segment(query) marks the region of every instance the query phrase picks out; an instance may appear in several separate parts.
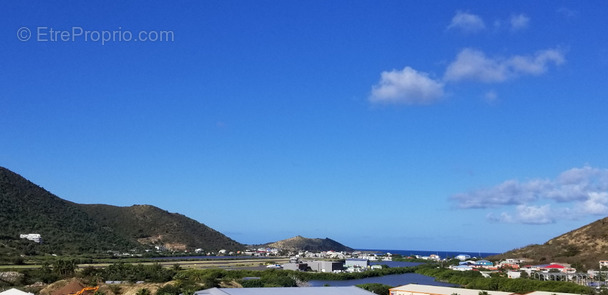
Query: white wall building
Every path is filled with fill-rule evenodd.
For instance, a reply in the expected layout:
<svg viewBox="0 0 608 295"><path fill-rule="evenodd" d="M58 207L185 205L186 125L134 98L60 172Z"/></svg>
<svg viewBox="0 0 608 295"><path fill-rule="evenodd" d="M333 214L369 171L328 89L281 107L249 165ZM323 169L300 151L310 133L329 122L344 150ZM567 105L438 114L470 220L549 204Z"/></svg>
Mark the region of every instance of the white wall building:
<svg viewBox="0 0 608 295"><path fill-rule="evenodd" d="M34 234L20 234L20 238L25 239L29 239L27 240L33 241L37 243L41 243L42 239L41 235L33 233Z"/></svg>

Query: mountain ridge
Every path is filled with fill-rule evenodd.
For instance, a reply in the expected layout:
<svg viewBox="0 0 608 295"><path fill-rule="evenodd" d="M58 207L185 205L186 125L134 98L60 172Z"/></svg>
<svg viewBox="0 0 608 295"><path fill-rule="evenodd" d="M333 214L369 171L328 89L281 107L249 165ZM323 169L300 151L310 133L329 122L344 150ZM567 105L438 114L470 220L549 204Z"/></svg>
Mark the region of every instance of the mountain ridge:
<svg viewBox="0 0 608 295"><path fill-rule="evenodd" d="M116 229L119 234L136 240L142 244L159 245L172 250L183 250L199 248L213 250L223 249L232 250L240 250L244 246L219 232L197 221L179 213L172 213L160 208L150 205L135 205L124 207L102 204L80 204L79 206L101 225ZM130 227L119 226L122 224L130 224Z"/></svg>
<svg viewBox="0 0 608 295"><path fill-rule="evenodd" d="M568 263L578 270L595 269L599 267L599 260L608 260L608 217L606 217L560 235L549 240L542 245L536 244L508 251L502 254L488 257L488 259L498 260L509 258L524 258L529 259L531 264L542 264L554 262Z"/></svg>
<svg viewBox="0 0 608 295"><path fill-rule="evenodd" d="M242 250L244 246L219 232L197 221L177 213L172 213L151 205L139 205L123 207L101 204L79 204L62 199L7 168L0 167L0 240L0 255L15 257L19 255L50 254L105 253L111 250L118 251L126 251L147 246L159 245L172 250L181 250L199 248L209 251L222 249L233 250ZM43 243L39 244L18 238L21 234L28 234L37 233L42 235Z"/></svg>

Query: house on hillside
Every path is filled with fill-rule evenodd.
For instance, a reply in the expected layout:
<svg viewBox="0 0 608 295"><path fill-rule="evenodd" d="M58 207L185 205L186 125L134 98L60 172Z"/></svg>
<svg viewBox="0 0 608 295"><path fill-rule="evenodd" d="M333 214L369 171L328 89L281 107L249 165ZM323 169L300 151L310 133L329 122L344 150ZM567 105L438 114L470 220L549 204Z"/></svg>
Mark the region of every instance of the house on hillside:
<svg viewBox="0 0 608 295"><path fill-rule="evenodd" d="M539 272L552 272L571 273L575 273L577 269L571 268L570 264L558 263L549 263L551 264L542 265L538 265L537 267Z"/></svg>
<svg viewBox="0 0 608 295"><path fill-rule="evenodd" d="M508 269L512 269L516 270L520 268L520 265L517 263L510 262L506 260L498 263L497 267L499 268Z"/></svg>
<svg viewBox="0 0 608 295"><path fill-rule="evenodd" d="M20 238L22 239L26 239L37 243L41 243L42 241L42 239L41 235L36 233L31 233L33 234L20 234Z"/></svg>

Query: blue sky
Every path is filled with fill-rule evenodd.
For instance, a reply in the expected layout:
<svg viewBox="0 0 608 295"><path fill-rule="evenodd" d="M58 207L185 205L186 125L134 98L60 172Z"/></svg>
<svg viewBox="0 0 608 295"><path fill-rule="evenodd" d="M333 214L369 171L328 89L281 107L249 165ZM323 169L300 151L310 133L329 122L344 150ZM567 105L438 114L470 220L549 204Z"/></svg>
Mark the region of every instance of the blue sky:
<svg viewBox="0 0 608 295"><path fill-rule="evenodd" d="M194 218L242 243L265 243L295 236L328 237L355 248L484 251L498 252L541 242L608 215L608 115L608 70L607 3L599 1L510 1L505 3L470 1L271 1L113 2L78 1L51 3L40 1L5 1L0 4L0 127L0 165L19 173L62 198L79 203L102 203L123 206L150 204Z"/></svg>

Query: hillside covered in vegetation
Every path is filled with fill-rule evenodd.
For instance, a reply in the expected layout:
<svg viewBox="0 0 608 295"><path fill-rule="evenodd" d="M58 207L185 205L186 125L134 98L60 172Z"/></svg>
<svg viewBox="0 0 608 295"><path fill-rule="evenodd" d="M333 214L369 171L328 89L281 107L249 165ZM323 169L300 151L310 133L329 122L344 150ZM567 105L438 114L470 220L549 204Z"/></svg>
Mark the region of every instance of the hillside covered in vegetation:
<svg viewBox="0 0 608 295"><path fill-rule="evenodd" d="M595 269L599 268L599 260L608 260L608 218L604 218L554 238L541 245L531 245L517 249L495 256L488 258L495 260L510 258L525 258L530 259L530 264L539 264L555 262L569 263L578 270Z"/></svg>
<svg viewBox="0 0 608 295"><path fill-rule="evenodd" d="M216 251L220 249L237 250L244 248L241 244L210 228L194 220L182 215L168 212L153 206L145 205L126 207L119 207L107 205L87 205L77 204L60 198L6 168L0 167L0 260L12 259L21 255L52 254L83 254L106 253L111 250L116 251L128 251L132 249L161 245L169 249L179 250L201 248L208 251ZM42 235L42 244L19 238L21 234L29 234L36 233Z"/></svg>
<svg viewBox="0 0 608 295"><path fill-rule="evenodd" d="M176 213L172 213L150 205L135 205L128 207L120 207L108 205L97 204L93 205L78 205L92 218L100 225L105 228L110 228L122 236L131 240L135 240L142 244L149 244L160 245L173 250L181 250L201 248L208 251L214 251L219 249L236 250L244 249L242 245L219 232L186 216Z"/></svg>

